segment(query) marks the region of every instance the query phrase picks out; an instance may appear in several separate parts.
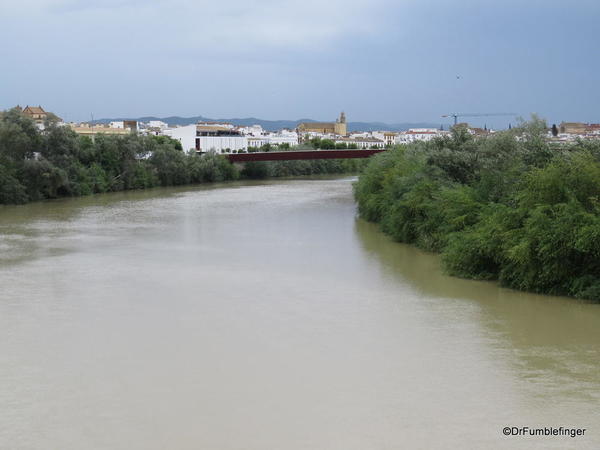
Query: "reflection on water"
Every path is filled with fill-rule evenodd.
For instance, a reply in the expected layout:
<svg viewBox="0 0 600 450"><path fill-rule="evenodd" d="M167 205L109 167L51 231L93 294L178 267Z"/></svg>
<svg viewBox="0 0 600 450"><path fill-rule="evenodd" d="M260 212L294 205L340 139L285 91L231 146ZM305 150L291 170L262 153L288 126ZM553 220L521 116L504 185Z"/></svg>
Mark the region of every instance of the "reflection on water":
<svg viewBox="0 0 600 450"><path fill-rule="evenodd" d="M495 283L459 279L445 275L440 269L440 259L435 255L426 253L410 246L391 242L389 238L376 230L378 226L356 219L356 230L366 251L382 263L382 269L391 279L401 276L416 290L424 296L436 299L433 308L440 308L439 299L458 299L463 303L468 300L477 312L477 322L483 325L493 338L491 344L504 351L505 355L518 370L521 377L531 382L531 395L538 395L543 402L549 395L548 389L557 391L569 401L577 397L598 406L600 398L600 306L569 298L538 295L501 288ZM543 386L545 390L537 390Z"/></svg>
<svg viewBox="0 0 600 450"><path fill-rule="evenodd" d="M444 276L437 257L391 241L372 225L357 219L349 178L239 183L187 189L157 189L0 208L0 448L123 449L233 449L532 448L597 448L600 444L598 403L600 399L600 306L563 298L540 296L503 289L493 283L469 281ZM580 426L588 429L584 438L504 438L503 426Z"/></svg>

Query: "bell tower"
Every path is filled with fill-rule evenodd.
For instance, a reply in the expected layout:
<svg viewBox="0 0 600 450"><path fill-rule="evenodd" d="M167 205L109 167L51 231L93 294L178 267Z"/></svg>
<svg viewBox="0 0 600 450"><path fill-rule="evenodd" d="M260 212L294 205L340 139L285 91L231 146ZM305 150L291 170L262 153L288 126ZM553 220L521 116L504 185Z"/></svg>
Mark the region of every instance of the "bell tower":
<svg viewBox="0 0 600 450"><path fill-rule="evenodd" d="M340 116L336 121L334 125L336 134L343 136L347 135L347 132L346 117L344 112L341 112Z"/></svg>

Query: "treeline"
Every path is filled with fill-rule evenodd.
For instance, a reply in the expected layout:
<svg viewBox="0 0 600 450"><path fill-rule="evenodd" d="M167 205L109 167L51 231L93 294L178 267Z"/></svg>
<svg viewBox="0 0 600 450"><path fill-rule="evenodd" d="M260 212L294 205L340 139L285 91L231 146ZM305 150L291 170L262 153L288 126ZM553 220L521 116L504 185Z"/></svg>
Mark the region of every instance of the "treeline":
<svg viewBox="0 0 600 450"><path fill-rule="evenodd" d="M199 155L183 152L180 143L165 136L141 136L134 134L122 136L97 134L94 139L76 134L68 127L60 126L51 121L47 123L44 131L40 132L33 121L15 109L0 113L0 204L16 204L39 200L124 190L232 180L241 177L256 178L333 173L343 173L357 170L359 163L332 161L292 161L272 163L249 163L242 172L223 156L212 154Z"/></svg>
<svg viewBox="0 0 600 450"><path fill-rule="evenodd" d="M0 203L19 203L68 196L75 196L114 191L227 180L237 178L238 172L225 158L215 155L199 155L183 153L180 143L167 137L130 135L120 136L97 134L94 139L76 134L68 127L48 123L44 131L40 132L32 121L14 109L2 114L0 121Z"/></svg>
<svg viewBox="0 0 600 450"><path fill-rule="evenodd" d="M246 162L241 172L242 177L254 179L262 179L272 177L302 176L307 175L335 174L358 173L366 167L368 162L366 159L333 159L331 160L314 160L280 161L256 162Z"/></svg>
<svg viewBox="0 0 600 450"><path fill-rule="evenodd" d="M520 128L482 138L475 138L462 128L453 129L451 136L401 147L372 157L355 186L355 194L361 216L367 220L380 223L382 230L398 241L413 244L426 250L440 252L445 269L452 275L476 279L499 280L502 285L526 291L571 296L600 302L600 143L587 141L566 145L549 144L545 137L547 128L544 122L535 117Z"/></svg>

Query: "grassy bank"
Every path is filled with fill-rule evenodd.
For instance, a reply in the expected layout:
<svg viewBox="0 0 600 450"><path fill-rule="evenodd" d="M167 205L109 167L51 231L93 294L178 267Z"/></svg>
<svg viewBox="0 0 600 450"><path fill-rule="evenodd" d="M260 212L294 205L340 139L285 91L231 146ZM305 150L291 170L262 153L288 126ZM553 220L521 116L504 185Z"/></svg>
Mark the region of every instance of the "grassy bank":
<svg viewBox="0 0 600 450"><path fill-rule="evenodd" d="M600 145L594 141L558 146L550 144L545 139L545 124L537 119L520 128L483 138L475 138L463 129L454 130L451 137L405 146L373 157L355 185L355 195L361 216L367 220L379 223L383 231L398 241L413 244L424 249L441 253L444 266L448 273L465 278L499 280L502 285L527 291L571 296L600 301Z"/></svg>

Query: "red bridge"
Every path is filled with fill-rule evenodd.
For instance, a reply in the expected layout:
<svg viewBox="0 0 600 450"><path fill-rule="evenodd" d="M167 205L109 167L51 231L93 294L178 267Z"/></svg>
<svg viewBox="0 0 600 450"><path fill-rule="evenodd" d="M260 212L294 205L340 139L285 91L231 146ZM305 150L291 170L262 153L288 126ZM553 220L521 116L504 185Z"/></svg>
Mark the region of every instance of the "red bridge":
<svg viewBox="0 0 600 450"><path fill-rule="evenodd" d="M267 161L298 160L334 159L366 158L380 152L385 151L384 149L370 149L366 150L318 150L296 151L263 152L245 153L235 153L226 155L230 162L234 162Z"/></svg>

